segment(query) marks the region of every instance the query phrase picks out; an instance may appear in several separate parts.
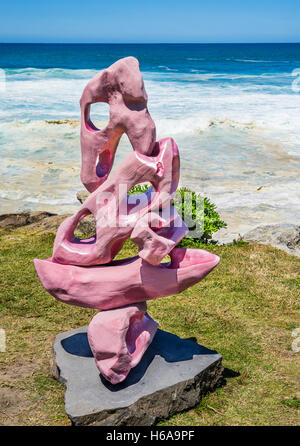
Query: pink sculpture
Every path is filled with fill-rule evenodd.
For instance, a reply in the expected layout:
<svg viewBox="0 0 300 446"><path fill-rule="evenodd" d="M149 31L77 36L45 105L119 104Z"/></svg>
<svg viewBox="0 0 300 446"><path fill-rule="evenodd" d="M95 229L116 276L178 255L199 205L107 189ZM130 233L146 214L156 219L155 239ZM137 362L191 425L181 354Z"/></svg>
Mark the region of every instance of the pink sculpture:
<svg viewBox="0 0 300 446"><path fill-rule="evenodd" d="M115 260L105 265L85 267L72 265L65 265L55 262L53 258L44 260L34 259L35 267L41 282L47 291L56 298L64 302L83 307L88 307L103 310L111 309L148 300L179 293L203 279L219 262L219 257L204 250L175 248L170 252L171 262L167 263L161 263L157 266L153 266L139 257L135 257L119 260Z"/></svg>
<svg viewBox="0 0 300 446"><path fill-rule="evenodd" d="M88 328L88 340L97 365L103 376L113 384L117 384L125 379L131 369L137 365L151 342L156 332L158 324L146 313L147 307L145 302L123 307L99 312L92 320Z"/></svg>
<svg viewBox="0 0 300 446"><path fill-rule="evenodd" d="M152 156L140 155L135 152L129 155L123 162L119 169L91 194L75 215L66 219L58 229L53 251L53 259L61 263L81 265L105 264L111 261L120 250L124 242L129 236L140 218L150 211L169 205L178 184L179 159L178 148L172 139L165 139L154 145L157 155ZM74 237L74 231L79 221L89 214L93 214L96 222L96 237L88 242ZM155 194L152 189L136 198L137 203L145 203L144 207L137 205L133 206L128 203L130 199L127 194L131 187L143 181L150 181L157 192Z"/></svg>
<svg viewBox="0 0 300 446"><path fill-rule="evenodd" d="M58 229L54 245L52 258L43 260L35 259L34 264L40 280L47 291L56 298L69 304L102 310L92 320L88 329L88 339L98 368L103 376L113 384L121 382L126 378L131 369L137 365L155 335L157 324L147 313L147 300L179 293L203 279L219 262L219 257L204 250L175 248L189 230L171 204L179 181L179 156L177 144L169 137L155 143L155 126L147 109L147 98L138 62L134 57L128 57L120 60L94 77L85 87L81 100L81 141L82 159L81 180L91 193L75 215L66 219ZM89 118L90 104L101 101L110 104L110 121L104 130L97 130ZM123 162L114 174L110 174L119 140L124 131L128 136L134 150ZM96 222L96 235L88 239L78 239L73 235L79 220L92 213ZM129 236L139 249L139 256L120 260L113 260ZM146 180L153 185L148 191L135 197L127 193L133 186ZM169 254L171 262L161 263L164 257Z"/></svg>
<svg viewBox="0 0 300 446"><path fill-rule="evenodd" d="M139 62L133 57L128 57L118 61L95 76L87 85L84 90L80 101L81 109L81 142L82 158L81 179L88 191L93 192L106 180L112 167L116 150L122 134L126 133L135 151L145 155L152 155L156 139L156 132L155 125L147 109L147 97L142 76L139 69ZM90 105L97 102L104 102L110 105L110 119L106 129L98 130L90 120Z"/></svg>

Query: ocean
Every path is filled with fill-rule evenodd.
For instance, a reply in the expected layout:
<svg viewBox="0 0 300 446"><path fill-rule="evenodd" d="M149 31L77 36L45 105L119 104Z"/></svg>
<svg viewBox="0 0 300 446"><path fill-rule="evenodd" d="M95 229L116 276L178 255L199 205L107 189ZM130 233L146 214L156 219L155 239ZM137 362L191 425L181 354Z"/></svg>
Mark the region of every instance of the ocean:
<svg viewBox="0 0 300 446"><path fill-rule="evenodd" d="M91 77L120 58L130 56L138 57L148 96L148 108L157 128L157 138L173 137L179 147L181 159L181 174L180 185L189 187L211 198L228 226L223 235L231 239L260 224L283 223L299 223L300 211L299 196L300 122L300 44L0 44L0 212L5 213L26 210L47 210L60 213L73 212L79 207L75 193L83 188L80 179L79 101L83 88ZM102 129L108 118L108 104L93 104L91 111L92 120ZM120 141L114 168L132 149L125 134Z"/></svg>

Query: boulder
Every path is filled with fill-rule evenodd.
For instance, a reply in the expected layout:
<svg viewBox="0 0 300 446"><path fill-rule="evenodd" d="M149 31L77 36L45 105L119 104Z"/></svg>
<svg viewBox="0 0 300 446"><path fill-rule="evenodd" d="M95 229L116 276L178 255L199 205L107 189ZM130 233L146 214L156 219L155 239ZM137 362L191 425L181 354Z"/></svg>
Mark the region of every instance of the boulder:
<svg viewBox="0 0 300 446"><path fill-rule="evenodd" d="M60 215L53 215L45 218L37 222L33 223L28 226L28 229L36 232L43 233L56 233L57 230L60 225L66 218L70 216L70 214L62 214Z"/></svg>
<svg viewBox="0 0 300 446"><path fill-rule="evenodd" d="M56 215L52 213L36 211L37 212L28 212L23 212L7 214L0 215L0 228L19 227L28 225L39 222L42 220Z"/></svg>
<svg viewBox="0 0 300 446"><path fill-rule="evenodd" d="M79 191L78 191L76 196L77 196L78 201L82 204L88 197L91 194L86 190L81 190Z"/></svg>
<svg viewBox="0 0 300 446"><path fill-rule="evenodd" d="M275 247L283 250L290 254L300 257L300 225L290 224L275 224L271 225L267 225L259 226L243 235L243 240L251 242L256 242L264 244L269 244Z"/></svg>

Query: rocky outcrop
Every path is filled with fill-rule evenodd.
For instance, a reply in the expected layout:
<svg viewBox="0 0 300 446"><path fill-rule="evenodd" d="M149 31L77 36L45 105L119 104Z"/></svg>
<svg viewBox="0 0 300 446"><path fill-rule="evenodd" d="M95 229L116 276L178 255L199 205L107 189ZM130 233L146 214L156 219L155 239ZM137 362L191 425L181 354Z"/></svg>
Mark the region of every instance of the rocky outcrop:
<svg viewBox="0 0 300 446"><path fill-rule="evenodd" d="M30 230L41 233L56 233L57 230L60 225L70 214L62 214L60 215L54 215L47 217L42 220L35 223L29 225L28 228Z"/></svg>
<svg viewBox="0 0 300 446"><path fill-rule="evenodd" d="M52 213L46 212L20 212L16 213L6 214L0 215L0 228L20 227L28 225L39 222L47 218L57 215Z"/></svg>
<svg viewBox="0 0 300 446"><path fill-rule="evenodd" d="M87 235L96 233L96 226L95 219L93 215L89 215L82 219L79 223L77 230L79 229L80 232ZM82 190L78 191L76 196L78 200L81 204L89 197L90 193L86 190Z"/></svg>
<svg viewBox="0 0 300 446"><path fill-rule="evenodd" d="M269 244L275 247L283 250L290 254L300 257L300 225L290 224L276 224L272 225L259 226L243 235L243 240L251 242L256 242L264 244Z"/></svg>
<svg viewBox="0 0 300 446"><path fill-rule="evenodd" d="M78 191L76 196L77 196L78 201L82 204L88 197L91 194L86 190L81 190L79 191Z"/></svg>
<svg viewBox="0 0 300 446"><path fill-rule="evenodd" d="M24 227L31 231L41 233L55 233L62 222L71 215L69 214L57 214L46 212L31 212L23 212L0 215L0 229L8 229ZM80 221L76 229L76 233L78 236L89 235L95 233L95 222L94 217L91 215Z"/></svg>
<svg viewBox="0 0 300 446"><path fill-rule="evenodd" d="M75 235L77 234L92 235L96 233L96 225L94 216L92 214L87 216L78 223L75 233Z"/></svg>
<svg viewBox="0 0 300 446"><path fill-rule="evenodd" d="M46 123L52 125L69 125L73 127L77 127L80 126L80 120L76 119L64 119L60 120L45 120Z"/></svg>

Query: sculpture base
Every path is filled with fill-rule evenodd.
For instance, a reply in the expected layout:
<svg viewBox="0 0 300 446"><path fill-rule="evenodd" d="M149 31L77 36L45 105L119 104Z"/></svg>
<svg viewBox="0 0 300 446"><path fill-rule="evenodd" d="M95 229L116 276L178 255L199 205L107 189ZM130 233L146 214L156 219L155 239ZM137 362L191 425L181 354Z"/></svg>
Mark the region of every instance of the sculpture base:
<svg viewBox="0 0 300 446"><path fill-rule="evenodd" d="M96 366L87 338L87 326L57 335L54 342L54 360L52 372L54 377L66 385L65 402L65 410L74 425L131 426L145 426L153 425L159 420L168 418L172 414L194 407L205 394L221 384L223 371L222 356L190 340L182 339L170 333L158 330L151 344L148 348L139 364L131 370L126 380L119 384L112 385L101 376Z"/></svg>

